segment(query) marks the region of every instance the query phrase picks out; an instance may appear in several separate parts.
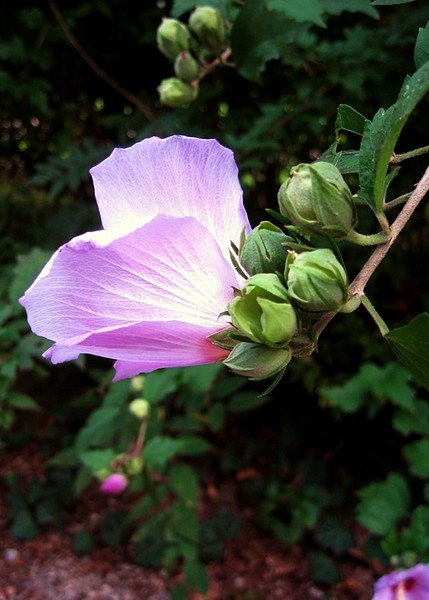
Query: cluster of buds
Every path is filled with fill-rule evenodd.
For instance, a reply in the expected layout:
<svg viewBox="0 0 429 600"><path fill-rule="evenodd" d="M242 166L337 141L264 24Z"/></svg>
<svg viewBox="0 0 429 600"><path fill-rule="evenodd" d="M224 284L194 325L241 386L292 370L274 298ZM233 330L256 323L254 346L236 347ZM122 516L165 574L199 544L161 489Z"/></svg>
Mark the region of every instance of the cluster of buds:
<svg viewBox="0 0 429 600"><path fill-rule="evenodd" d="M162 80L158 88L161 102L167 106L175 108L189 104L197 97L199 81L204 72L207 62L220 56L225 48L225 26L223 17L217 9L209 6L200 6L195 9L190 16L187 26L177 19L169 18L164 18L157 31L157 42L159 50L174 64L175 77Z"/></svg>
<svg viewBox="0 0 429 600"><path fill-rule="evenodd" d="M140 428L138 437L136 442L129 453L119 455L105 468L99 470L96 475L101 482L99 490L108 495L120 495L126 490L132 477L141 473L144 467L144 460L141 455L144 439L144 435L150 413L150 404L145 398L137 397L131 401L128 408L130 413L134 417L140 422ZM136 392L142 392L143 386L144 376L137 376L131 380L131 391Z"/></svg>
<svg viewBox="0 0 429 600"><path fill-rule="evenodd" d="M348 277L335 242L328 247L315 247L310 239L314 234L335 240L346 238L356 223L356 213L350 190L336 167L328 163L319 162L311 165L300 165L292 169L290 176L280 189L278 198L281 213L290 223L290 236L271 223L263 222L251 232L238 251L239 265L249 276L228 307L232 327L210 338L214 343L231 351L224 363L234 372L257 380L275 376L279 379L293 356L303 356L311 354L315 347L313 325L325 312L350 312L353 308L349 300Z"/></svg>

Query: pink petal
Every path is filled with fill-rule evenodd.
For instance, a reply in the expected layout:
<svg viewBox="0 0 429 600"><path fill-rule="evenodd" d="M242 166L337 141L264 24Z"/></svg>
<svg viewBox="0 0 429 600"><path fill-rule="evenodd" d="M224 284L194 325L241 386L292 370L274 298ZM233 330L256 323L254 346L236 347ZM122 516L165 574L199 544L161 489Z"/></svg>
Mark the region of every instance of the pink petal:
<svg viewBox="0 0 429 600"><path fill-rule="evenodd" d="M218 317L233 296L232 287L237 285L236 275L228 261L224 258L216 241L208 230L192 218L177 218L161 215L132 232L124 234L111 229L79 236L60 248L21 300L27 311L30 324L34 332L57 343L46 353L55 363L76 358L82 351L123 361L138 362L152 369L172 365L198 364L218 359L224 356L207 340L207 336L226 326L226 322Z"/></svg>
<svg viewBox="0 0 429 600"><path fill-rule="evenodd" d="M166 322L146 322L108 332L94 333L71 347L61 343L54 344L43 356L50 358L54 364L77 357L81 353L91 354L108 358L118 359L115 365L116 374L114 380L132 377L142 372L147 373L159 368L189 366L216 362L226 357L228 353L212 344L207 337L223 327L218 324L217 328L209 327L174 321Z"/></svg>
<svg viewBox="0 0 429 600"><path fill-rule="evenodd" d="M146 139L127 149L115 149L109 157L90 171L94 181L96 197L104 228L120 226L130 229L148 221L160 213L178 217L191 216L208 228L218 242L225 257L229 258L228 249L232 240L237 246L243 229L250 230L243 204L237 169L232 152L222 146L215 140L204 140L179 136L173 136L166 139L152 138Z"/></svg>

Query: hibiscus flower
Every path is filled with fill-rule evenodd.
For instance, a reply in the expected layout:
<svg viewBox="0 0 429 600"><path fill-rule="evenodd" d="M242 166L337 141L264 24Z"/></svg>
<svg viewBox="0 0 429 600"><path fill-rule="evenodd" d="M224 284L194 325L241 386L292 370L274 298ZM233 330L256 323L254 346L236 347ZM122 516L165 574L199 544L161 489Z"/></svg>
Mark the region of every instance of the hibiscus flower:
<svg viewBox="0 0 429 600"><path fill-rule="evenodd" d="M419 564L411 568L405 570L393 572L380 578L376 584L373 600L427 600L429 597L429 565Z"/></svg>
<svg viewBox="0 0 429 600"><path fill-rule="evenodd" d="M165 139L149 138L127 149L115 149L109 157L91 170L103 229L78 236L58 249L20 301L27 311L29 322L33 332L55 342L43 355L55 363L75 359L82 353L115 359L115 381L160 368L204 364L224 359L228 352L212 344L208 337L230 326L223 314L233 297L233 288L243 284L230 259L231 242L238 246L242 232L250 230L232 152L215 141L178 136Z"/></svg>

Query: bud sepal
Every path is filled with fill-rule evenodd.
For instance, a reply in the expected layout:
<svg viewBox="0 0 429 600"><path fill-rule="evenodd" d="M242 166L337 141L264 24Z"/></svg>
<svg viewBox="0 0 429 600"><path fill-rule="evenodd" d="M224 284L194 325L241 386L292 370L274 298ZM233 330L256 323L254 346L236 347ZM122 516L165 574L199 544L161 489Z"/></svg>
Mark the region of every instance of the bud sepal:
<svg viewBox="0 0 429 600"><path fill-rule="evenodd" d="M287 251L286 244L293 241L291 237L287 236L282 230L271 223L267 221L263 221L255 228L250 233L240 249L239 256L240 262L249 274L253 275L260 273L283 273L287 255Z"/></svg>
<svg viewBox="0 0 429 600"><path fill-rule="evenodd" d="M225 30L223 17L219 11L213 7L209 6L200 6L195 9L190 16L189 21L189 27L196 37L201 45L215 55L219 55L223 50L225 42Z"/></svg>
<svg viewBox="0 0 429 600"><path fill-rule="evenodd" d="M158 47L161 53L165 55L173 63L180 52L189 50L191 39L190 33L187 27L177 19L168 18L164 18L161 24L158 28L156 36Z"/></svg>
<svg viewBox="0 0 429 600"><path fill-rule="evenodd" d="M233 373L244 376L256 381L270 378L283 372L293 356L289 348L272 348L261 344L244 342L241 342L236 345L227 358L223 362Z"/></svg>
<svg viewBox="0 0 429 600"><path fill-rule="evenodd" d="M195 100L198 94L198 88L182 81L177 78L169 78L161 81L161 82L157 89L160 97L161 103L172 108L178 108L188 104Z"/></svg>

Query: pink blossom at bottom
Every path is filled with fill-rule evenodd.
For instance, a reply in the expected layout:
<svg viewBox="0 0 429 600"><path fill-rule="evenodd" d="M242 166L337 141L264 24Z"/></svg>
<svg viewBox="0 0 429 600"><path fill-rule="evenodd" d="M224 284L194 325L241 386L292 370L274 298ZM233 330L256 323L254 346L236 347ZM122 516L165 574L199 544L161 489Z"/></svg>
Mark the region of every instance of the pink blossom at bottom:
<svg viewBox="0 0 429 600"><path fill-rule="evenodd" d="M233 297L233 289L243 284L230 259L231 242L238 246L242 233L250 229L243 203L237 168L231 151L212 140L173 136L167 139L149 138L127 149L115 149L111 156L92 169L96 197L104 229L80 235L58 249L20 301L25 308L31 328L37 334L55 342L45 354L54 364L77 358L82 353L115 359L116 380L165 367L196 365L222 360L228 353L209 342L209 336L229 326L223 314Z"/></svg>
<svg viewBox="0 0 429 600"><path fill-rule="evenodd" d="M419 564L406 570L396 571L382 577L376 582L373 600L429 600L429 565L425 564Z"/></svg>
<svg viewBox="0 0 429 600"><path fill-rule="evenodd" d="M121 474L111 474L101 483L100 487L100 491L110 495L119 495L126 489L128 482L127 478Z"/></svg>

